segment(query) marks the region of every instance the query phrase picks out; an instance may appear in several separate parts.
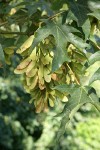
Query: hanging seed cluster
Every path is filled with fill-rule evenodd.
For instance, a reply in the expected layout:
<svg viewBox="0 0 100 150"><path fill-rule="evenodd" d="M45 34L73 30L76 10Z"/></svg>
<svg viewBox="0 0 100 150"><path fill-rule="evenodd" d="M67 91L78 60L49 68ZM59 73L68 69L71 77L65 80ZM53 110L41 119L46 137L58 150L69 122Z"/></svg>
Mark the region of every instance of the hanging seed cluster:
<svg viewBox="0 0 100 150"><path fill-rule="evenodd" d="M22 55L23 59L14 71L17 74L23 74L24 78L24 82L23 82L25 90L32 95L32 102L34 99L34 103L36 108L36 112L38 112L38 113L44 110L44 111L48 110L48 104L52 107L54 107L55 101L57 97L63 101L65 102L68 101L67 97L63 94L57 91L53 90L52 89L53 86L63 83L65 83L69 84L70 82L74 82L74 77L71 71L67 66L66 64L61 66L59 69L60 70L55 71L55 73L51 73L52 67L52 62L54 55L52 51L52 47L53 47L52 43L50 43L50 40L46 39L45 41L41 43L36 47L35 47L30 55L28 54L29 50L30 47L34 39L34 38L33 34L17 51L18 54Z"/></svg>

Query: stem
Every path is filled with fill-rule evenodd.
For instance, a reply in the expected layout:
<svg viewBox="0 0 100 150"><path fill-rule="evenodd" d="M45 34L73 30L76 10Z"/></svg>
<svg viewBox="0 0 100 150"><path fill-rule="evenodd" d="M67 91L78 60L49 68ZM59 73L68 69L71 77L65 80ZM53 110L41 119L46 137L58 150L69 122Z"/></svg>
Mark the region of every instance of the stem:
<svg viewBox="0 0 100 150"><path fill-rule="evenodd" d="M68 67L74 76L75 80L78 85L80 85L80 84L74 73L68 64L67 65Z"/></svg>
<svg viewBox="0 0 100 150"><path fill-rule="evenodd" d="M27 35L27 33L25 32L10 32L4 31L0 31L0 34L12 34L23 35Z"/></svg>
<svg viewBox="0 0 100 150"><path fill-rule="evenodd" d="M57 13L52 16L51 16L47 19L51 19L51 20L55 18L57 16L65 12L65 10L62 11Z"/></svg>

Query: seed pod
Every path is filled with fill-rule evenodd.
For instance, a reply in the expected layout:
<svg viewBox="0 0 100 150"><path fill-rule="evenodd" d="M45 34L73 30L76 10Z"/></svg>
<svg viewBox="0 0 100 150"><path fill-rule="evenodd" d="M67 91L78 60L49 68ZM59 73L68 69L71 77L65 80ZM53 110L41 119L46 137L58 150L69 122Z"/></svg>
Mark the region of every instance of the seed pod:
<svg viewBox="0 0 100 150"><path fill-rule="evenodd" d="M53 91L50 91L50 93L52 96L55 95L55 90L51 90Z"/></svg>
<svg viewBox="0 0 100 150"><path fill-rule="evenodd" d="M36 52L36 48L34 48L34 49L30 55L31 60L35 61L37 58Z"/></svg>
<svg viewBox="0 0 100 150"><path fill-rule="evenodd" d="M30 86L31 84L31 78L27 77L26 78L26 82L27 86Z"/></svg>
<svg viewBox="0 0 100 150"><path fill-rule="evenodd" d="M64 94L56 90L55 92L56 96L62 100L64 96Z"/></svg>
<svg viewBox="0 0 100 150"><path fill-rule="evenodd" d="M36 107L37 101L38 100L39 100L41 96L41 90L40 92L39 88L35 89L33 90L35 91L30 92L34 100L34 103Z"/></svg>
<svg viewBox="0 0 100 150"><path fill-rule="evenodd" d="M36 113L40 113L42 111L43 107L43 105L41 101L40 102L36 107Z"/></svg>
<svg viewBox="0 0 100 150"><path fill-rule="evenodd" d="M68 100L68 99L65 95L62 100L62 102L67 102Z"/></svg>
<svg viewBox="0 0 100 150"><path fill-rule="evenodd" d="M35 61L31 61L27 68L26 73L27 75L28 73L29 72L35 67L36 63Z"/></svg>
<svg viewBox="0 0 100 150"><path fill-rule="evenodd" d="M40 64L39 67L38 71L39 83L43 85L44 84L44 80L43 75L44 77L44 73L43 69L44 71L43 64Z"/></svg>
<svg viewBox="0 0 100 150"><path fill-rule="evenodd" d="M34 35L33 35L29 37L22 45L16 52L16 53L20 54L27 50L32 44L34 37Z"/></svg>
<svg viewBox="0 0 100 150"><path fill-rule="evenodd" d="M30 91L29 86L25 85L24 84L24 88L28 94L29 92L30 94Z"/></svg>
<svg viewBox="0 0 100 150"><path fill-rule="evenodd" d="M23 57L25 57L29 56L29 55L28 51L25 51L21 53L22 58Z"/></svg>
<svg viewBox="0 0 100 150"><path fill-rule="evenodd" d="M54 107L54 104L55 98L52 94L51 96L51 92L49 95L49 103L51 107Z"/></svg>
<svg viewBox="0 0 100 150"><path fill-rule="evenodd" d="M44 110L44 112L48 112L48 109L49 111L47 100L44 104L43 112Z"/></svg>
<svg viewBox="0 0 100 150"><path fill-rule="evenodd" d="M14 71L15 74L22 74L26 72L27 68L21 69L17 69L17 67Z"/></svg>
<svg viewBox="0 0 100 150"><path fill-rule="evenodd" d="M40 64L39 67L38 71L38 75L40 79L43 78L43 72L44 68L43 70L43 64Z"/></svg>
<svg viewBox="0 0 100 150"><path fill-rule="evenodd" d="M70 84L71 79L70 78L68 74L66 76L66 83L69 84Z"/></svg>
<svg viewBox="0 0 100 150"><path fill-rule="evenodd" d="M39 87L42 91L45 87L45 85L40 83L39 81Z"/></svg>
<svg viewBox="0 0 100 150"><path fill-rule="evenodd" d="M63 71L60 67L59 69L54 72L58 74L63 74Z"/></svg>
<svg viewBox="0 0 100 150"><path fill-rule="evenodd" d="M30 90L34 89L37 84L38 80L38 76L36 75L32 78L31 83L30 87L29 85Z"/></svg>
<svg viewBox="0 0 100 150"><path fill-rule="evenodd" d="M17 68L15 69L20 70L27 68L25 67L29 67L27 66L31 63L31 59L29 57L25 59L17 66ZM28 69L26 69L26 70L27 70Z"/></svg>
<svg viewBox="0 0 100 150"><path fill-rule="evenodd" d="M73 74L71 74L71 81L74 82L75 80L75 78Z"/></svg>
<svg viewBox="0 0 100 150"><path fill-rule="evenodd" d="M46 65L52 62L52 58L48 55L50 54L47 55L42 57L41 60L44 65Z"/></svg>
<svg viewBox="0 0 100 150"><path fill-rule="evenodd" d="M45 66L44 69L44 77L45 81L49 83L51 80L51 75L49 74L50 72Z"/></svg>
<svg viewBox="0 0 100 150"><path fill-rule="evenodd" d="M44 104L42 97L38 100L38 104L36 106L36 113L39 113L43 110Z"/></svg>
<svg viewBox="0 0 100 150"><path fill-rule="evenodd" d="M26 76L29 77L34 77L36 74L38 70L37 68L32 68L28 73L26 70Z"/></svg>
<svg viewBox="0 0 100 150"><path fill-rule="evenodd" d="M57 81L58 80L57 75L58 74L53 73L52 75L51 73L51 78L55 81Z"/></svg>
<svg viewBox="0 0 100 150"><path fill-rule="evenodd" d="M54 102L50 97L49 99L49 105L52 107L54 107Z"/></svg>

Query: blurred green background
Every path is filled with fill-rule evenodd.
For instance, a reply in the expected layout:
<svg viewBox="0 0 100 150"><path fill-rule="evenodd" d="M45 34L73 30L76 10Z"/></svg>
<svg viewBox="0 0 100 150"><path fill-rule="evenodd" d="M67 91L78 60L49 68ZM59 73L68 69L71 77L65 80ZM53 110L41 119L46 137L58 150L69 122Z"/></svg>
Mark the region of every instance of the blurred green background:
<svg viewBox="0 0 100 150"><path fill-rule="evenodd" d="M10 67L7 66L5 75L3 74L2 73L2 69L0 69L0 150L56 150L99 150L100 148L100 121L99 114L95 108L88 104L89 105L84 105L75 115L75 116L72 121L66 129L66 133L62 136L59 142L60 143L55 144L56 134L59 129L60 122L60 118L54 117L56 113L57 113L62 109L63 105L61 102L58 102L55 108L46 113L36 114L34 110L34 105L29 103L30 99L31 99L30 95L25 92L21 84L22 77L20 76L16 76L13 74L13 70L14 66L16 66L17 61L11 61L15 63Z"/></svg>

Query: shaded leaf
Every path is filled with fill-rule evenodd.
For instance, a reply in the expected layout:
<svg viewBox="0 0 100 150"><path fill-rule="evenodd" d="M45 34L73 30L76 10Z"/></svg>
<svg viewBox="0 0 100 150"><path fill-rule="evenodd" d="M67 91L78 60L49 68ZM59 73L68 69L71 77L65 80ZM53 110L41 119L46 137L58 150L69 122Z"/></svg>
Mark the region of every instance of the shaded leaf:
<svg viewBox="0 0 100 150"><path fill-rule="evenodd" d="M67 10L63 16L63 20L62 20L64 24L66 21L67 25L71 20L73 20L77 22L77 18L75 16L72 12L73 11L69 10L68 11Z"/></svg>
<svg viewBox="0 0 100 150"><path fill-rule="evenodd" d="M89 64L91 65L97 61L100 61L100 51L97 52L91 55L91 57L89 59Z"/></svg>
<svg viewBox="0 0 100 150"><path fill-rule="evenodd" d="M67 0L69 5L71 10L75 16L78 20L78 25L81 26L82 26L87 19L88 18L87 15L90 11L88 7L88 0L76 0L78 1L74 0L70 0L70 1Z"/></svg>
<svg viewBox="0 0 100 150"><path fill-rule="evenodd" d="M67 84L64 84L56 86L53 88L51 89L54 89L63 93L70 93L71 94L76 88L80 88L78 87L80 86L72 84L68 85Z"/></svg>
<svg viewBox="0 0 100 150"><path fill-rule="evenodd" d="M33 50L35 46L36 46L47 37L50 35L53 35L55 39L56 45L56 47L54 49L54 57L52 65L52 72L53 72L59 68L63 63L63 62L67 61L68 63L70 60L70 59L67 54L66 46L68 42L72 43L74 45L79 49L83 49L88 46L82 39L72 33L76 32L80 32L78 30L70 26L60 24L59 22L59 24L54 22L47 22L47 25L44 26L38 29L35 34L35 38L32 45L31 50Z"/></svg>

